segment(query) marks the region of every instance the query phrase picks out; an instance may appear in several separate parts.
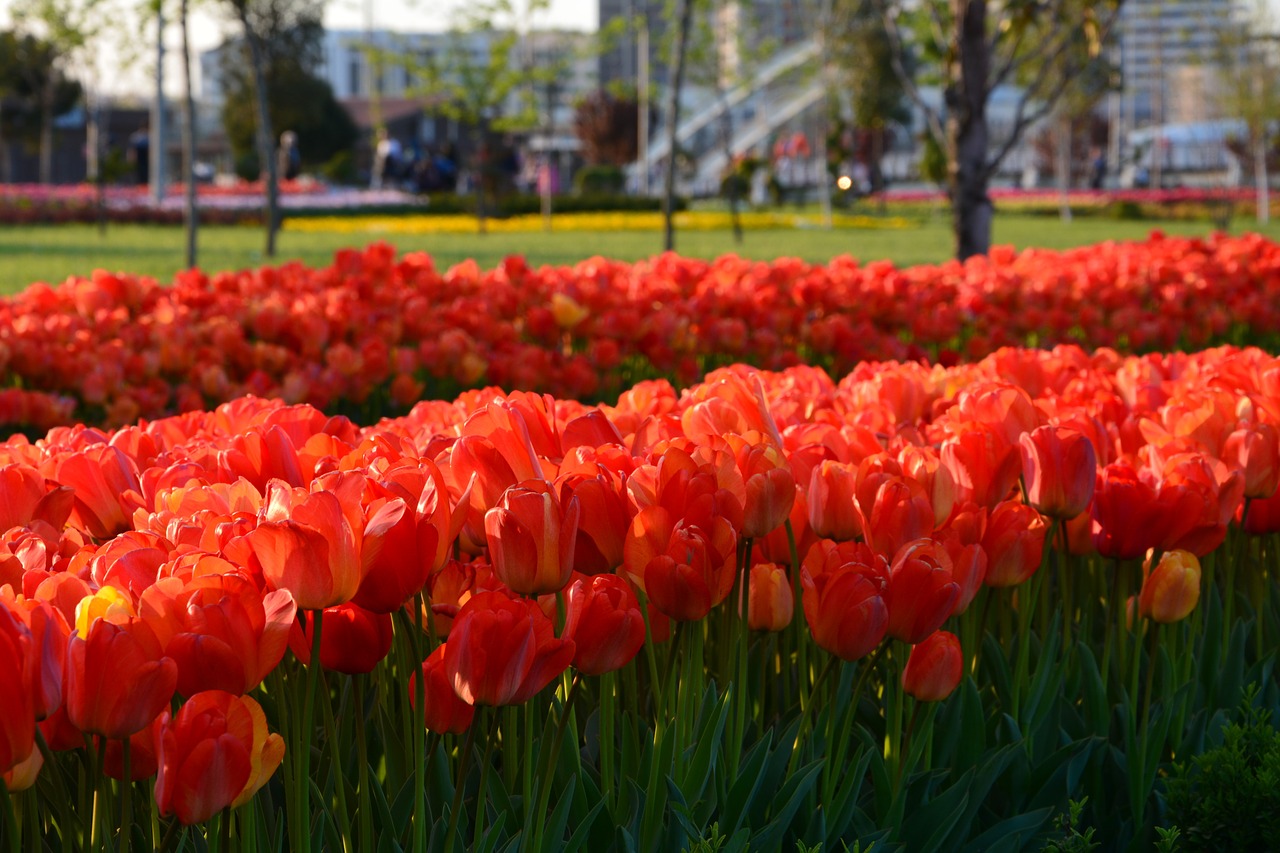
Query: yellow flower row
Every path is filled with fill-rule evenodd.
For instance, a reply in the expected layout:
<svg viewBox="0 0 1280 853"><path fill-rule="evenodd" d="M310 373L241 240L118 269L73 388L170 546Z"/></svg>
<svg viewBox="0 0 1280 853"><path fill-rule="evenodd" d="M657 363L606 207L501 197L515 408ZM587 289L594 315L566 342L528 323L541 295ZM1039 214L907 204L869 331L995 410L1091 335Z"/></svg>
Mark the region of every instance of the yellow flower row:
<svg viewBox="0 0 1280 853"><path fill-rule="evenodd" d="M288 219L284 226L286 230L313 233L371 233L420 235L477 233L479 224L474 216L461 214L441 215L359 216L331 216ZM595 231L660 231L663 225L662 214L657 212L560 213L552 217L552 230L559 232ZM743 229L769 229L815 228L821 224L818 216L776 212L751 211L740 214ZM724 230L731 227L730 213L719 211L684 211L676 214L675 223L678 228L688 230ZM837 214L832 217L834 227L842 229L902 229L911 226L910 220L900 217L878 217ZM486 230L497 233L537 232L544 229L543 217L537 214L486 220Z"/></svg>

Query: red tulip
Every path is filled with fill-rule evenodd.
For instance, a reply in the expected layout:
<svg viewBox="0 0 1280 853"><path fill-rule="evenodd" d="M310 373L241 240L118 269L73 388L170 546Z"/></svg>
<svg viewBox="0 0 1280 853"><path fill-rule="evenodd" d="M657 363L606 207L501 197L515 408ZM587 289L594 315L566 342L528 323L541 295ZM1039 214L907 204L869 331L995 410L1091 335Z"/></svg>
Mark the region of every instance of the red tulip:
<svg viewBox="0 0 1280 853"><path fill-rule="evenodd" d="M888 609L884 596L884 572L883 559L865 549L863 560L838 563L815 572L811 570L808 556L801 575L803 590L802 604L807 623L817 645L843 660L851 661L860 659L872 651L884 637L888 627Z"/></svg>
<svg viewBox="0 0 1280 853"><path fill-rule="evenodd" d="M287 647L289 632L295 620L296 606L287 590L275 590L264 595L251 580L240 574L198 576L186 583L176 577L162 578L143 592L139 606L140 618L153 630L164 651L178 666L177 692L187 697L211 688L239 695L254 690L279 663Z"/></svg>
<svg viewBox="0 0 1280 853"><path fill-rule="evenodd" d="M782 525L787 519L795 499L796 482L782 452L767 444L749 444L735 435L731 445L737 443L736 458L745 486L744 518L740 534L746 538L760 538Z"/></svg>
<svg viewBox="0 0 1280 853"><path fill-rule="evenodd" d="M363 530L363 514L358 500L364 482L347 480L337 491L309 491L273 481L268 485L264 519L243 537L261 565L262 574L269 588L288 590L300 609L315 610L342 604L354 597L363 578L358 538Z"/></svg>
<svg viewBox="0 0 1280 853"><path fill-rule="evenodd" d="M499 706L523 703L539 692L566 669L574 657L575 645L571 639L555 637L554 626L535 602L525 599L513 599L500 591L474 595L459 611L446 644L445 671L459 698L473 705Z"/></svg>
<svg viewBox="0 0 1280 853"><path fill-rule="evenodd" d="M627 577L645 592L652 604L671 618L681 621L693 621L705 617L713 607L725 600L733 586L736 555L736 540L729 522L722 518L714 518L709 528L678 521L662 506L650 506L643 510L632 520L624 550L624 564Z"/></svg>
<svg viewBox="0 0 1280 853"><path fill-rule="evenodd" d="M599 675L619 669L631 661L643 646L645 639L645 622L639 603L629 584L619 576L604 574L576 580L568 587L566 597L567 614L564 635L573 639L576 648L572 665L585 675Z"/></svg>
<svg viewBox="0 0 1280 853"><path fill-rule="evenodd" d="M950 558L944 545L923 538L903 546L896 556L890 568L888 590L889 636L907 643L916 644L938 629L952 613L960 594L960 588L953 578Z"/></svg>
<svg viewBox="0 0 1280 853"><path fill-rule="evenodd" d="M1020 437L1020 448L1028 503L1040 512L1052 518L1069 519L1079 515L1089 504L1092 499L1096 482L1097 461L1092 442L1083 434L1071 429L1051 425L1040 427Z"/></svg>
<svg viewBox="0 0 1280 853"><path fill-rule="evenodd" d="M985 582L989 587L1007 587L1022 583L1035 574L1041 564L1047 529L1043 519L1031 506L1011 501L1004 501L991 513L982 544L989 559Z"/></svg>
<svg viewBox="0 0 1280 853"><path fill-rule="evenodd" d="M280 735L268 733L265 716L255 700L220 691L205 691L192 696L173 717L167 711L161 719L158 756L159 771L155 787L155 800L162 815L172 814L187 825L205 821L224 808L243 805L265 784L283 759L284 743Z"/></svg>
<svg viewBox="0 0 1280 853"><path fill-rule="evenodd" d="M31 633L19 618L14 616L6 605L0 604L0 681L5 687L0 693L0 772L8 771L28 758L34 747L36 717L33 702L32 688L35 653Z"/></svg>
<svg viewBox="0 0 1280 853"><path fill-rule="evenodd" d="M1265 499L1275 495L1280 484L1280 431L1270 423L1259 423L1235 430L1227 437L1223 453L1223 461L1243 472L1245 484L1244 495L1252 499Z"/></svg>
<svg viewBox="0 0 1280 853"><path fill-rule="evenodd" d="M537 595L559 591L568 583L572 571L580 508L573 496L563 506L550 484L535 479L507 489L496 507L485 514L485 529L491 557L497 574L513 591L523 595Z"/></svg>
<svg viewBox="0 0 1280 853"><path fill-rule="evenodd" d="M69 640L64 697L68 719L79 731L121 739L142 730L168 705L176 690L177 664L171 659L162 655L158 640L141 620L131 619L121 626L100 618L90 626L86 637L77 632Z"/></svg>
<svg viewBox="0 0 1280 853"><path fill-rule="evenodd" d="M625 537L632 513L622 487L612 478L603 474L594 477L574 476L560 480L560 504L565 507L571 499L578 501L580 512L572 562L574 570L583 574L594 575L615 571L622 566Z"/></svg>
<svg viewBox="0 0 1280 853"><path fill-rule="evenodd" d="M364 609L352 602L324 610L319 663L326 669L350 675L370 673L390 651L393 640L393 624L390 614L376 613ZM289 636L289 645L295 656L305 665L310 665L314 633L314 618L309 618L305 627L295 621Z"/></svg>
<svg viewBox="0 0 1280 853"><path fill-rule="evenodd" d="M950 695L960 683L963 671L963 659L959 640L954 634L944 631L936 631L912 648L902 676L902 685L905 692L921 702L940 701Z"/></svg>
<svg viewBox="0 0 1280 853"><path fill-rule="evenodd" d="M424 724L427 729L440 734L459 734L471 726L475 712L474 706L458 697L454 690L444 663L447 646L441 645L436 648L422 665L420 674L423 680L423 712ZM411 705L416 709L418 687L415 674L410 676L408 688Z"/></svg>
<svg viewBox="0 0 1280 853"><path fill-rule="evenodd" d="M862 523L855 499L857 480L857 471L855 467L837 461L823 460L813 469L807 495L810 525L817 536L838 541L846 541L858 538L862 535Z"/></svg>

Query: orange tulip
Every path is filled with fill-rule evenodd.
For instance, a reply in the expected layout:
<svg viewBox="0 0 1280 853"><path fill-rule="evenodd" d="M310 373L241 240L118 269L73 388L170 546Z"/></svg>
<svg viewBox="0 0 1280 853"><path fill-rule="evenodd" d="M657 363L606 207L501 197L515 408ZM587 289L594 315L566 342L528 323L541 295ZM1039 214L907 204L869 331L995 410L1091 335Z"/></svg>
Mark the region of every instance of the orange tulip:
<svg viewBox="0 0 1280 853"><path fill-rule="evenodd" d="M677 519L662 506L649 506L633 519L624 549L624 564L627 577L646 594L654 607L676 620L691 621L705 617L711 609L727 598L733 586L736 555L736 538L729 523L719 516L706 528Z"/></svg>
<svg viewBox="0 0 1280 853"><path fill-rule="evenodd" d="M911 649L902 677L902 686L907 694L922 702L940 701L950 695L960 683L963 671L963 659L959 640L954 634L944 631L936 631Z"/></svg>
<svg viewBox="0 0 1280 853"><path fill-rule="evenodd" d="M1051 425L1040 427L1022 436L1019 441L1028 503L1046 516L1062 519L1074 518L1086 509L1092 499L1096 481L1097 461L1092 442L1083 434L1071 429Z"/></svg>
<svg viewBox="0 0 1280 853"><path fill-rule="evenodd" d="M1157 566L1149 571L1144 580L1138 600L1139 613L1159 623L1172 623L1186 618L1196 607L1200 594L1201 569L1199 561L1195 555L1185 550L1174 550L1163 553Z"/></svg>
<svg viewBox="0 0 1280 853"><path fill-rule="evenodd" d="M782 631L791 624L794 611L794 602L791 584L785 568L775 563L760 563L752 566L749 574L748 625L751 630L764 631Z"/></svg>
<svg viewBox="0 0 1280 853"><path fill-rule="evenodd" d="M594 477L576 476L564 478L562 468L562 478L559 482L561 506L567 505L571 498L576 500L581 508L573 555L573 567L576 572L593 575L614 571L622 566L625 535L633 512L620 485L612 478L602 474Z"/></svg>
<svg viewBox="0 0 1280 853"><path fill-rule="evenodd" d="M485 529L491 557L498 577L514 591L523 595L537 595L559 591L568 583L572 571L580 508L578 501L572 497L562 505L554 489L544 481L532 480L507 490L496 507L485 514Z"/></svg>
<svg viewBox="0 0 1280 853"><path fill-rule="evenodd" d="M1227 437L1223 453L1223 461L1243 472L1245 482L1244 495L1252 499L1265 499L1275 495L1280 484L1280 432L1273 424L1263 422L1237 429Z"/></svg>

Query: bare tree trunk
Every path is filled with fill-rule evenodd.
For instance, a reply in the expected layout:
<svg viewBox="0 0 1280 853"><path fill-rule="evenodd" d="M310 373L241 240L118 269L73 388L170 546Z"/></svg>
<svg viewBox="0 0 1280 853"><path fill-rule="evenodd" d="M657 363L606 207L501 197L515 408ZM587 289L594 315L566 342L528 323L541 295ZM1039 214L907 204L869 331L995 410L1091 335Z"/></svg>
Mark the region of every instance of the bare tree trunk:
<svg viewBox="0 0 1280 853"><path fill-rule="evenodd" d="M727 93L722 85L717 84L718 94L721 100L720 121L720 131L722 150L726 162L727 186L731 226L735 245L741 245L743 241L743 233L739 205L739 177L734 168L732 143L733 137L733 118L727 99Z"/></svg>
<svg viewBox="0 0 1280 853"><path fill-rule="evenodd" d="M676 19L678 23L676 48L671 57L666 110L668 146L668 156L664 178L663 201L664 231L664 250L673 251L675 247L674 214L678 123L679 119L679 99L684 80L687 50L692 21L693 0L677 0Z"/></svg>
<svg viewBox="0 0 1280 853"><path fill-rule="evenodd" d="M987 42L986 0L952 0L957 34L958 56L949 63L948 72L949 80L945 94L947 105L948 168L957 259L963 260L977 254L986 254L990 247L993 206L988 193L990 174L988 164L989 133L986 115L986 90L990 59Z"/></svg>
<svg viewBox="0 0 1280 853"><path fill-rule="evenodd" d="M246 3L242 0L237 5L238 16L250 48L250 56L253 72L258 114L256 133L261 172L266 174L264 197L266 236L265 255L274 258L276 251L276 235L279 224L279 209L277 165L273 142L274 134L270 119L265 65L266 61L259 36L249 22Z"/></svg>
<svg viewBox="0 0 1280 853"><path fill-rule="evenodd" d="M1270 211L1268 173L1266 159L1266 153L1265 130L1258 135L1254 148L1254 166L1256 190L1256 217L1258 224L1263 225L1268 224Z"/></svg>
<svg viewBox="0 0 1280 853"><path fill-rule="evenodd" d="M187 268L194 268L197 264L197 235L199 227L194 168L195 156L195 108L192 88L191 57L189 38L189 0L182 0L180 8L184 89L182 133L184 198L184 222L186 242L185 263Z"/></svg>
<svg viewBox="0 0 1280 853"><path fill-rule="evenodd" d="M39 152L39 184L52 184L53 124L53 116L56 80L55 75L50 71L46 76L46 81L41 93L41 118Z"/></svg>
<svg viewBox="0 0 1280 853"><path fill-rule="evenodd" d="M1071 123L1069 116L1062 114L1058 119L1055 171L1060 195L1060 219L1064 222L1071 222L1072 214L1069 201L1070 169L1071 147L1072 142Z"/></svg>
<svg viewBox="0 0 1280 853"><path fill-rule="evenodd" d="M105 237L107 222L105 204L105 176L103 172L101 129L103 125L101 116L102 96L98 91L94 96L92 105L87 105L86 112L86 179L93 184L95 192L95 217L99 235Z"/></svg>

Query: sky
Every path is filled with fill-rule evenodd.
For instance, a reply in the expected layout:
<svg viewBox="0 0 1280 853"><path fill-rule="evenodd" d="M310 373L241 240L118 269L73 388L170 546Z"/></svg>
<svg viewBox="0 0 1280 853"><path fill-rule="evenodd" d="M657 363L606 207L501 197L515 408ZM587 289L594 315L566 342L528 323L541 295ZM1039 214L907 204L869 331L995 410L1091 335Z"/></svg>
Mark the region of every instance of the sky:
<svg viewBox="0 0 1280 853"><path fill-rule="evenodd" d="M404 31L441 31L449 28L454 12L468 0L328 0L324 21L328 29L364 29L370 10L374 28ZM151 76L154 72L155 26L142 27L137 21L123 24L92 59L101 90L112 95L143 95L154 90ZM598 26L597 0L550 0L550 8L532 19L538 28L564 28L592 30ZM237 29L227 17L197 10L191 21L192 50L197 52L217 46L225 34ZM169 57L166 63L166 90L176 96L181 90L177 52L180 47L180 33L174 25L166 29L165 43ZM10 12L15 0L0 0L0 29L11 24ZM142 4L129 0L106 0L114 8ZM518 10L524 7L524 0L514 0ZM194 7L217 5L197 2Z"/></svg>

